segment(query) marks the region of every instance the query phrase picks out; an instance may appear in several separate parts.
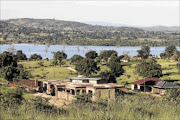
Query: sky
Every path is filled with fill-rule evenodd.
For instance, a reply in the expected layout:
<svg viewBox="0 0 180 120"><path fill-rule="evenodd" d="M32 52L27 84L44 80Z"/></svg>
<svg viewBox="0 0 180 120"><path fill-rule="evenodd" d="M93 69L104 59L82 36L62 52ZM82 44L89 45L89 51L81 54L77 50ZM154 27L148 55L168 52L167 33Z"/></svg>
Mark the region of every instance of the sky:
<svg viewBox="0 0 180 120"><path fill-rule="evenodd" d="M57 1L55 0L51 1L47 0L29 1L5 0L1 0L0 7L0 11L1 19L27 18L38 18L43 19L45 18L52 19L54 18L60 20L76 21L83 22L92 22L97 21L123 24L127 25L148 26L155 26L159 25L168 26L180 26L180 12L180 2L175 0L167 1L114 1Z"/></svg>

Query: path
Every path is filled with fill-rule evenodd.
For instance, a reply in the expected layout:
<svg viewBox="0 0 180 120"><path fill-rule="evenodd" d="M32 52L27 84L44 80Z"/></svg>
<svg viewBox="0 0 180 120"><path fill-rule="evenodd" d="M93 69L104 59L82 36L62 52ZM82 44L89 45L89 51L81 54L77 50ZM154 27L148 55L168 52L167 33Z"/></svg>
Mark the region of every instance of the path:
<svg viewBox="0 0 180 120"><path fill-rule="evenodd" d="M66 68L77 73L77 71L71 67L68 67ZM78 75L77 77L82 77L82 75Z"/></svg>

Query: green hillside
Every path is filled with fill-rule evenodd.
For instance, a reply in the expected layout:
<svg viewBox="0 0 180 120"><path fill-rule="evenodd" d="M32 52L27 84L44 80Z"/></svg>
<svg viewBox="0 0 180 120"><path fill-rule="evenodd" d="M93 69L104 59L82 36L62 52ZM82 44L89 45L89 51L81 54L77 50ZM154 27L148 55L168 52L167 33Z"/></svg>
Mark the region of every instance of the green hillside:
<svg viewBox="0 0 180 120"><path fill-rule="evenodd" d="M52 44L75 45L88 45L111 46L139 46L143 45L156 46L166 46L170 44L174 44L174 45L178 46L180 41L179 39L180 35L180 33L176 32L163 32L145 31L141 29L130 27L119 27L90 25L78 22L66 21L51 19L35 19L23 18L21 19L13 19L2 21L0 21L0 40L1 44L22 43L46 44Z"/></svg>

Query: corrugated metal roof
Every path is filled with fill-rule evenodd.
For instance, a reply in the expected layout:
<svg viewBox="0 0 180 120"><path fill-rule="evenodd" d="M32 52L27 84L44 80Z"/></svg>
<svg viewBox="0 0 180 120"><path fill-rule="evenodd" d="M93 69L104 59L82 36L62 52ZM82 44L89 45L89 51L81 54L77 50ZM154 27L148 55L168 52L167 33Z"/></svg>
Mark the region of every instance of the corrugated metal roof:
<svg viewBox="0 0 180 120"><path fill-rule="evenodd" d="M160 88L165 88L163 89L170 88L179 88L180 86L173 84L170 82L164 81L162 81L158 83L153 87Z"/></svg>

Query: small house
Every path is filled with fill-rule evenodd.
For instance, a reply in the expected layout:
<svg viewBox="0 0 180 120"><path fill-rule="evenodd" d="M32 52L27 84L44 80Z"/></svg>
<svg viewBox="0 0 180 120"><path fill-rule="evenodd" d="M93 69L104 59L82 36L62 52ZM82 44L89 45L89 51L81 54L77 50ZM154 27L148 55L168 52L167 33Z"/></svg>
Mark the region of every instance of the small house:
<svg viewBox="0 0 180 120"><path fill-rule="evenodd" d="M127 56L125 56L120 60L123 62L129 62L130 60L131 59Z"/></svg>
<svg viewBox="0 0 180 120"><path fill-rule="evenodd" d="M152 87L157 84L157 83L161 81L160 79L156 78L145 78L140 80L130 83L131 85L132 83L131 90L134 90L146 92L151 92L152 91Z"/></svg>
<svg viewBox="0 0 180 120"><path fill-rule="evenodd" d="M165 81L161 81L157 83L157 84L153 86L152 91L153 93L157 93L161 95L163 95L164 94L166 89L179 88L180 88L180 86L173 84L170 82Z"/></svg>
<svg viewBox="0 0 180 120"><path fill-rule="evenodd" d="M174 62L177 61L176 56L177 55L173 55L170 59L170 62Z"/></svg>

